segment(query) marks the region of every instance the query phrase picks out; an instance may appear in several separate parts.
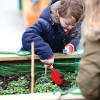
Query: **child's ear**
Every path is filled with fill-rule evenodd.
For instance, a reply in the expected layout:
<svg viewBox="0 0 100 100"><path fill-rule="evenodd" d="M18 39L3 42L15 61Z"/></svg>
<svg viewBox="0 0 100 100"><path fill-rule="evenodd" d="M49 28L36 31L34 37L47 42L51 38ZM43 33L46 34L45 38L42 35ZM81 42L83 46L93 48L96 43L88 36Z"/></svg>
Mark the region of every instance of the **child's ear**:
<svg viewBox="0 0 100 100"><path fill-rule="evenodd" d="M59 18L59 11L57 9L57 15Z"/></svg>

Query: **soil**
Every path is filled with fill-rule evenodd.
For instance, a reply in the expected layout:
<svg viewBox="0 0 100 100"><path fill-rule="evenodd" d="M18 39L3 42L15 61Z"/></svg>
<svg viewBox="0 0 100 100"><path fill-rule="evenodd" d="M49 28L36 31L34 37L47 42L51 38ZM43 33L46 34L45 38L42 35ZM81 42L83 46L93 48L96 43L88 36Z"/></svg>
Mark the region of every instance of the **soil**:
<svg viewBox="0 0 100 100"><path fill-rule="evenodd" d="M13 75L8 76L10 75L8 75L4 76L0 75L0 81L1 79L4 83L0 85L4 90L6 90L9 82L14 81L12 80L17 81L19 77L23 76L27 78L28 81L31 81L31 76L29 75L19 74L15 74ZM63 91L66 90L71 87L70 82L66 81L67 80L63 80L62 84L59 86L61 90L62 88ZM35 76L35 78L34 82L39 78ZM64 79L64 78L63 74L61 78L63 78ZM31 85L30 83L29 88L30 89L31 88L30 84Z"/></svg>

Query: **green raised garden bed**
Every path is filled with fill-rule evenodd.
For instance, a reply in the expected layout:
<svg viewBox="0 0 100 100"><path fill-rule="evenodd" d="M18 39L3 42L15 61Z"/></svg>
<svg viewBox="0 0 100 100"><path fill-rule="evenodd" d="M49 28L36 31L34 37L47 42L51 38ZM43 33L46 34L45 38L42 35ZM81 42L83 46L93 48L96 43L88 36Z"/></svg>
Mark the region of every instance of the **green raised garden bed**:
<svg viewBox="0 0 100 100"><path fill-rule="evenodd" d="M65 92L63 91L67 90L72 87L76 87L77 85L75 81L77 74L78 66L80 59L81 58L75 58L71 59L63 59L57 60L56 58L54 65L55 70L58 70L63 76L64 74L64 81L63 81L64 83L60 86L57 85L53 83L50 77L51 70L48 68L46 77L45 75L41 77L40 78L40 73L45 71L43 70L45 70L42 63L41 62L37 60L36 62L35 60L35 90L33 91L41 93L46 92L61 91ZM1 85L0 90L0 94L25 94L30 93L30 80L31 82L30 78L31 68L31 63L12 64L8 64L0 63L0 87ZM38 78L36 81L36 77ZM9 79L8 80L8 81L5 80ZM42 80L45 79L44 81ZM23 76L23 80L22 78ZM6 87L3 87L4 86Z"/></svg>

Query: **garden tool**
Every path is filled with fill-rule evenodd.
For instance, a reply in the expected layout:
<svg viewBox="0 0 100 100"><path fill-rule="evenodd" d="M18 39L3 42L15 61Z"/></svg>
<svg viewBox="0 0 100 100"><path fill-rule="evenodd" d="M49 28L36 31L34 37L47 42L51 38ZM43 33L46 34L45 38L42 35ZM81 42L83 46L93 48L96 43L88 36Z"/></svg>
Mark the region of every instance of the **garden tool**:
<svg viewBox="0 0 100 100"><path fill-rule="evenodd" d="M59 71L55 71L53 67L54 66L50 66L50 68L52 72L50 75L54 83L60 85L62 84L63 80L61 77L61 73L60 75Z"/></svg>
<svg viewBox="0 0 100 100"><path fill-rule="evenodd" d="M15 54L19 56L26 56L31 54L31 52L22 50L19 51L15 52L13 52L1 51L0 50L0 54Z"/></svg>

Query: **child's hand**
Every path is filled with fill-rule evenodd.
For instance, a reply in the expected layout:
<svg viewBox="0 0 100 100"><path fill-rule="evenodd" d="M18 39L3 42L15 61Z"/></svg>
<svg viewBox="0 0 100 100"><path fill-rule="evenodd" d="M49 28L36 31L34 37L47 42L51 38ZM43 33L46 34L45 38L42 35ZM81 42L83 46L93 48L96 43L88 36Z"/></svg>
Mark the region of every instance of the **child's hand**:
<svg viewBox="0 0 100 100"><path fill-rule="evenodd" d="M51 67L49 66L53 65L54 61L54 57L53 56L45 60L42 60L40 59L41 62L44 63L44 67Z"/></svg>
<svg viewBox="0 0 100 100"><path fill-rule="evenodd" d="M71 44L67 44L63 50L63 53L66 54L70 54L74 51L75 47Z"/></svg>

